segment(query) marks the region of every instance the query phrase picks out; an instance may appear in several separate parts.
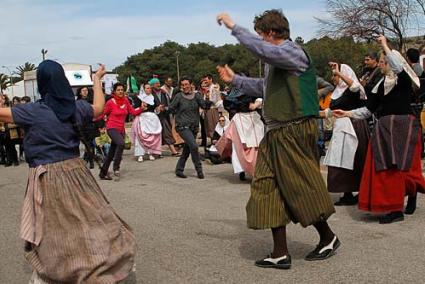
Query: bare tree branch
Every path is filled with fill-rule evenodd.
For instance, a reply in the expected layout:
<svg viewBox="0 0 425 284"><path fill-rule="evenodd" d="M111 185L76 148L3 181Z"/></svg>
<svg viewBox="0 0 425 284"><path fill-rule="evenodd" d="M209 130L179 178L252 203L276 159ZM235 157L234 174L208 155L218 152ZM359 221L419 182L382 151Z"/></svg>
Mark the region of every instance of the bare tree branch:
<svg viewBox="0 0 425 284"><path fill-rule="evenodd" d="M412 27L421 25L418 14L425 15L425 0L326 0L327 10L331 17L327 19L321 18L316 18L320 26L319 35L335 37L350 36L360 40L366 40L370 41L380 34L384 34L388 37L394 39L397 45L396 47L400 50L404 48L405 40L405 36Z"/></svg>

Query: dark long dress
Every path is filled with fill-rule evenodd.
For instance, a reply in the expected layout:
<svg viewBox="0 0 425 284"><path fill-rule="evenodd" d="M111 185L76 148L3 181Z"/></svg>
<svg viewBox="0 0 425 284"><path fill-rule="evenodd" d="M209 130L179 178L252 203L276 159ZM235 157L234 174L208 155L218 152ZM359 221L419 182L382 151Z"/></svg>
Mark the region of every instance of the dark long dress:
<svg viewBox="0 0 425 284"><path fill-rule="evenodd" d="M358 140L358 145L354 160L353 170L329 166L328 168L327 183L328 192L355 192L359 191L360 184L365 160L370 133L368 127L367 120L358 120L352 119L351 121ZM360 100L360 92L351 92L348 88L339 99L331 101L330 109L335 110L333 109L352 110L364 106L364 101Z"/></svg>

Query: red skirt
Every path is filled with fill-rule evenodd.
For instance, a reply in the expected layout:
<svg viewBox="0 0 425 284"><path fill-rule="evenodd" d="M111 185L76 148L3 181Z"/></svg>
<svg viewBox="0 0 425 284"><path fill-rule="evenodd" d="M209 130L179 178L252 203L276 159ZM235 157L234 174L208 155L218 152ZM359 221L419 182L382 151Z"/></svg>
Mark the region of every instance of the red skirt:
<svg viewBox="0 0 425 284"><path fill-rule="evenodd" d="M414 156L412 161L412 165L409 171L401 171L397 169L390 169L377 172L375 169L375 164L371 147L371 142L369 142L359 193L359 209L372 212L383 213L398 211L402 211L404 207L404 199L406 195L411 196L415 196L417 192L425 193L425 180L422 174L421 155L421 135L418 135L418 140L414 152Z"/></svg>

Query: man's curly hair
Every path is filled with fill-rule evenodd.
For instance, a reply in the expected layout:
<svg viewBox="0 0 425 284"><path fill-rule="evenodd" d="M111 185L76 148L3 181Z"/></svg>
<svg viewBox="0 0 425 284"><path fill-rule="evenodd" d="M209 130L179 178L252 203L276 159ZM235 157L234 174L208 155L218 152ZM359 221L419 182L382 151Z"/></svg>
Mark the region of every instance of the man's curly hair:
<svg viewBox="0 0 425 284"><path fill-rule="evenodd" d="M274 37L278 39L289 39L290 35L289 22L280 9L274 9L270 10L267 10L260 15L257 15L254 19L254 29L259 33L268 33L271 31L275 33Z"/></svg>

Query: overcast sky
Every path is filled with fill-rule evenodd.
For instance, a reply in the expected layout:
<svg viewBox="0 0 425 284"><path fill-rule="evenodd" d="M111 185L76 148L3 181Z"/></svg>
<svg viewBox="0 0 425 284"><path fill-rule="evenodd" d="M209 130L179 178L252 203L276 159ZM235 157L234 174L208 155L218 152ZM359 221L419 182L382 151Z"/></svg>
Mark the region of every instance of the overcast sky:
<svg viewBox="0 0 425 284"><path fill-rule="evenodd" d="M94 65L98 62L104 62L109 70L123 63L127 57L158 45L169 39L182 44L202 42L218 45L236 42L228 30L216 24L215 17L220 11L227 11L234 18L235 22L252 30L252 20L255 15L267 9L276 8L282 9L290 21L292 38L300 36L307 40L316 36L317 24L313 17L324 14L325 7L322 0L238 0L183 0L177 1L165 0L159 1L110 0L0 0L0 73L8 73L3 64L12 70L28 61L37 65L42 59L41 48L48 49L47 57L63 63L81 63Z"/></svg>

